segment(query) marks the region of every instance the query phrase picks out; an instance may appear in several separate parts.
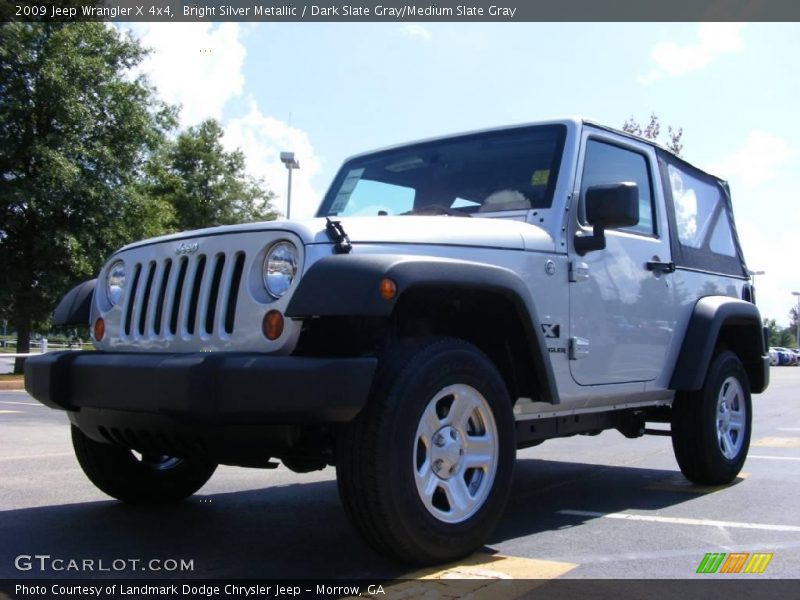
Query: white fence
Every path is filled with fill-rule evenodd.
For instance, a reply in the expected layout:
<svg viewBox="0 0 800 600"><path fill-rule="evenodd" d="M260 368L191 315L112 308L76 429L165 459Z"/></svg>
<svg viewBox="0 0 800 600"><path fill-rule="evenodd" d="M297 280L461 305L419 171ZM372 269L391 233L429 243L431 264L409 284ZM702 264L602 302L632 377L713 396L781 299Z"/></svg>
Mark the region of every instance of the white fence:
<svg viewBox="0 0 800 600"><path fill-rule="evenodd" d="M0 374L12 372L14 365L14 360L18 358L25 358L42 354L52 350L61 349L82 349L82 346L78 344L49 344L47 338L41 338L43 339L31 342L31 346L39 346L39 352L17 353L10 353L0 352ZM15 345L15 342L5 342L8 344Z"/></svg>

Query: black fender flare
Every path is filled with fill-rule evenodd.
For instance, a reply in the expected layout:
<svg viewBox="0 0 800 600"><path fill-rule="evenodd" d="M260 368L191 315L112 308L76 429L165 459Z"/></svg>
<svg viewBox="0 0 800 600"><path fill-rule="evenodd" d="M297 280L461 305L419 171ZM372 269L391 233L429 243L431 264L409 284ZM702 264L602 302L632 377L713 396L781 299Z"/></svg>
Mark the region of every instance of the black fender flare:
<svg viewBox="0 0 800 600"><path fill-rule="evenodd" d="M444 287L488 291L501 294L511 302L525 328L525 335L534 358L533 370L544 387L541 391L544 401L556 404L559 398L548 351L534 304L527 287L517 274L512 271L498 266L438 257L424 257L409 255L363 255L343 254L322 258L311 266L301 279L286 309L286 316L290 318L306 318L318 316L365 316L390 317L399 299L406 292L411 289ZM383 278L391 279L398 290L394 298L387 300L380 296L379 285Z"/></svg>
<svg viewBox="0 0 800 600"><path fill-rule="evenodd" d="M734 327L740 332L747 332L746 338L741 341L738 354L749 377L752 393L761 393L769 384L769 370L761 316L756 306L749 302L726 296L707 296L698 300L694 307L670 383L670 389L678 391L691 391L701 389L715 349L723 328Z"/></svg>
<svg viewBox="0 0 800 600"><path fill-rule="evenodd" d="M76 286L65 295L59 303L54 311L53 324L57 326L72 325L89 325L91 304L96 286L97 278L84 282Z"/></svg>

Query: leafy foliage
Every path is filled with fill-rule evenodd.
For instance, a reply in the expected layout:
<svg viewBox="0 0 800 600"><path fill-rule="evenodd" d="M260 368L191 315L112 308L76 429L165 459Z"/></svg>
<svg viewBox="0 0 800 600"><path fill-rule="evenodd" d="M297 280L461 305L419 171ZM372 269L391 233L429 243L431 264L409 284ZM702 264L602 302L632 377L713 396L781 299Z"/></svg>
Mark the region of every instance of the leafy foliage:
<svg viewBox="0 0 800 600"><path fill-rule="evenodd" d="M769 343L770 346L787 347L796 347L795 327L794 325L784 328L778 327L775 319L764 318L764 325L767 327Z"/></svg>
<svg viewBox="0 0 800 600"><path fill-rule="evenodd" d="M245 171L245 161L243 153L238 150L226 152L222 144L223 130L216 120L207 120L199 125L179 134L176 140L166 143L150 162L148 168L147 194L172 207L170 227L176 230L185 230L244 222L276 219L277 214L269 203L275 196L265 188L263 181L248 176Z"/></svg>
<svg viewBox="0 0 800 600"><path fill-rule="evenodd" d="M661 130L661 126L657 114L651 114L649 123L643 127L631 116L623 125L623 131L642 137L649 140L660 142L659 138ZM682 135L683 137L683 128L672 129L674 128L668 125L668 138L664 146L679 157L683 148Z"/></svg>
<svg viewBox="0 0 800 600"><path fill-rule="evenodd" d="M135 40L101 23L6 23L0 26L0 279L0 311L14 323L19 335L18 351L26 352L31 327L46 320L56 299L75 282L91 277L110 250L129 240L162 231L166 224L156 200L137 194L135 183L148 156L160 145L165 131L174 125L174 111L158 101L146 80L128 75L146 54Z"/></svg>

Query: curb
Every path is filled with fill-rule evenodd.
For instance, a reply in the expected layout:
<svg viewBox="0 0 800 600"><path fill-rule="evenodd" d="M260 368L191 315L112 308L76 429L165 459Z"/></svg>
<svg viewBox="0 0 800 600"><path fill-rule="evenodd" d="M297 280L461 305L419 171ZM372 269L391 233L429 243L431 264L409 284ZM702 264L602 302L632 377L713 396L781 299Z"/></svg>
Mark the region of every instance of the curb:
<svg viewBox="0 0 800 600"><path fill-rule="evenodd" d="M24 382L23 378L18 380L12 380L0 381L0 391L11 390L20 390L24 389Z"/></svg>

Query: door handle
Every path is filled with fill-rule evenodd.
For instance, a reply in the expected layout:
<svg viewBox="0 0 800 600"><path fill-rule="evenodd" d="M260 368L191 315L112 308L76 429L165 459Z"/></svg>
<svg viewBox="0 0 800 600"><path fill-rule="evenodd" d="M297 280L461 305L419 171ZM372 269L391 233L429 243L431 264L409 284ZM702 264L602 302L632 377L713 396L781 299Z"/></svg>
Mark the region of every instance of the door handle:
<svg viewBox="0 0 800 600"><path fill-rule="evenodd" d="M676 266L674 262L664 262L657 260L651 260L646 263L646 270L651 271L665 273L672 273L676 271Z"/></svg>

